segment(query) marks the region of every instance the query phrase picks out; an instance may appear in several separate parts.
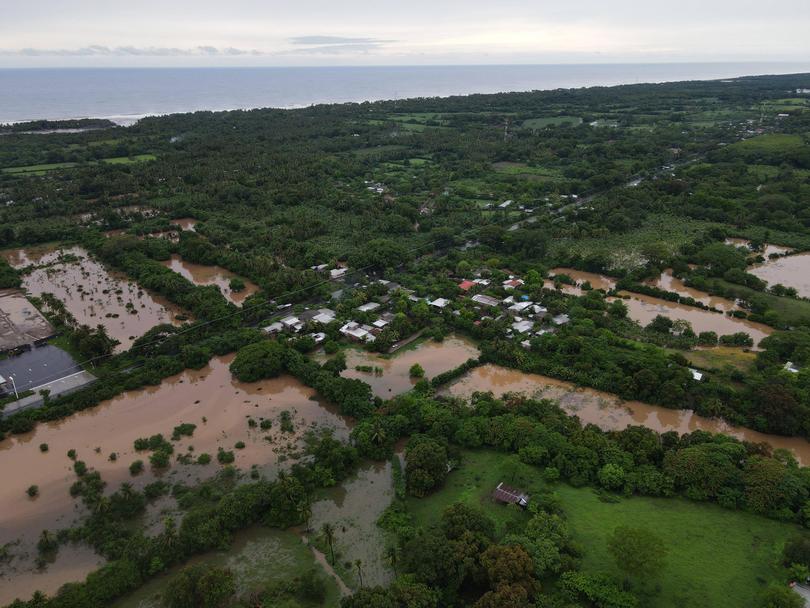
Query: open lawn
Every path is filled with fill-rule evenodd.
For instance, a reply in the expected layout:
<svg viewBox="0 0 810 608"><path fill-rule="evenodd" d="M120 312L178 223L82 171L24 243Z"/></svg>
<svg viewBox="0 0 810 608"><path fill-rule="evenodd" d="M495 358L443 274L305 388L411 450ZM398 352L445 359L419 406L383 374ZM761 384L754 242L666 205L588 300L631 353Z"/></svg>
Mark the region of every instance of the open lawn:
<svg viewBox="0 0 810 608"><path fill-rule="evenodd" d="M79 163L71 162L64 162L62 163L56 163L3 168L1 172L9 174L42 175L55 170L72 168L78 166ZM156 156L152 154L142 154L130 157L115 157L103 159L100 162L108 164L132 164L157 160ZM87 164L95 164L95 162L90 162Z"/></svg>
<svg viewBox="0 0 810 608"><path fill-rule="evenodd" d="M788 152L796 150L800 148L804 145L801 135L773 133L758 136L732 144L729 149L741 150L741 151L758 153L761 152Z"/></svg>
<svg viewBox="0 0 810 608"><path fill-rule="evenodd" d="M726 510L711 504L695 503L679 498L658 499L641 497L617 498L615 502L603 502L591 488L574 488L565 484L552 486L568 519L572 533L583 549L583 569L617 575L617 570L607 550L606 538L619 525L649 527L664 539L668 550L666 565L660 582L661 590L649 605L655 608L745 608L754 606L754 598L766 583L781 578L780 553L784 542L798 531L797 527L741 512ZM515 463L513 456L488 451L465 451L461 466L449 475L444 487L426 499L408 499L407 506L419 526L436 522L447 506L459 501L480 508L496 521L501 535L516 520L527 517L492 501L489 494L500 480L533 492L542 487L538 469Z"/></svg>
<svg viewBox="0 0 810 608"><path fill-rule="evenodd" d="M505 162L498 162L493 164L493 167L497 173L512 175L537 177L549 180L558 180L563 179L562 173L559 169L547 167L528 166L524 163L512 162Z"/></svg>
<svg viewBox="0 0 810 608"><path fill-rule="evenodd" d="M709 371L716 370L721 370L727 366L730 366L744 373L751 371L756 358L756 354L752 352L745 352L742 348L724 347L717 347L713 348L703 349L686 352L676 351L686 357L689 362L694 366L701 369Z"/></svg>
<svg viewBox="0 0 810 608"><path fill-rule="evenodd" d="M566 124L575 126L582 123L582 118L577 116L555 116L551 117L534 118L523 121L521 128L533 130L537 130L546 128L550 126L560 126Z"/></svg>

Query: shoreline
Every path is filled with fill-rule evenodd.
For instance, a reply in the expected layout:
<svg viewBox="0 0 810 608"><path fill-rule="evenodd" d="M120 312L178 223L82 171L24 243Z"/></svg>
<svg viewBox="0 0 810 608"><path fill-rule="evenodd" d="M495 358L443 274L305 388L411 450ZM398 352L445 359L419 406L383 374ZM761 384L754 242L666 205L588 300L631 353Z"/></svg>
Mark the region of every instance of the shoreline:
<svg viewBox="0 0 810 608"><path fill-rule="evenodd" d="M0 68L0 80L54 73L63 75L104 76L95 84L101 88L108 86L115 91L116 83L105 80L112 75L165 76L170 73L199 75L205 73L232 78L265 74L310 76L319 73L355 77L333 81L342 85L326 93L302 90L293 81L268 82L259 80L241 83L247 98L202 102L183 84L152 82L153 90L142 99L134 101L122 92L120 100L108 101L109 107L42 110L38 115L24 116L11 105L8 116L0 116L0 125L10 125L43 120L51 121L93 119L108 120L121 127L133 126L144 118L203 112L227 112L263 109L292 110L315 106L387 102L427 97L440 99L485 94L531 93L536 91L579 90L600 87L665 84L685 82L733 82L747 78L786 76L810 73L810 61L740 61L736 62L692 62L436 65L346 66L120 67L39 67ZM461 76L457 82L447 83L445 77L435 80L411 79L419 72L432 75ZM516 72L504 79L497 73L505 69ZM207 85L215 90L217 85L229 84L213 80ZM283 97L299 97L287 103L282 102ZM148 110L132 107L139 105L154 106ZM62 85L47 83L45 89ZM399 75L407 78L390 78Z"/></svg>

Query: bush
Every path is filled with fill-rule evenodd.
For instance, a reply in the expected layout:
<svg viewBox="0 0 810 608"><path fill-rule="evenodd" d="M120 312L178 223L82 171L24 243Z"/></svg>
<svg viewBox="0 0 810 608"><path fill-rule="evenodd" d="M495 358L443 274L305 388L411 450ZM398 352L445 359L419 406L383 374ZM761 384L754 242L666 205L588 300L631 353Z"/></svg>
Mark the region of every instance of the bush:
<svg viewBox="0 0 810 608"><path fill-rule="evenodd" d="M232 464L235 460L235 454L231 451L226 451L220 447L217 454L217 459L220 464Z"/></svg>
<svg viewBox="0 0 810 608"><path fill-rule="evenodd" d="M29 486L26 492L28 496L32 498L36 497L39 493L39 489L37 485L32 485L30 486Z"/></svg>
<svg viewBox="0 0 810 608"><path fill-rule="evenodd" d="M44 453L47 452L48 452L49 448L48 444L46 443L41 443L39 446L40 451Z"/></svg>
<svg viewBox="0 0 810 608"><path fill-rule="evenodd" d="M210 463L211 462L211 458L210 454L207 453L203 453L198 456L196 463L202 465L206 465Z"/></svg>
<svg viewBox="0 0 810 608"><path fill-rule="evenodd" d="M131 476L135 476L141 473L144 469L144 464L142 460L136 460L130 464L129 469Z"/></svg>

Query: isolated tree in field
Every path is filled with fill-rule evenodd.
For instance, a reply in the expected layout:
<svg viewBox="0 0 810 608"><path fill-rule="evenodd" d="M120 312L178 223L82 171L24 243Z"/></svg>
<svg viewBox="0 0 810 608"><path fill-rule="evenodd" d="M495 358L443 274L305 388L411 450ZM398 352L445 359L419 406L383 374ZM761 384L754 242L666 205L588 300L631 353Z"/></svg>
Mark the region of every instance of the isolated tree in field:
<svg viewBox="0 0 810 608"><path fill-rule="evenodd" d="M410 367L409 372L409 376L412 378L423 378L425 374L425 371L419 363L415 363Z"/></svg>
<svg viewBox="0 0 810 608"><path fill-rule="evenodd" d="M321 533L329 548L330 552L330 562L333 566L335 563L335 557L333 545L335 538L335 527L327 522L322 525Z"/></svg>
<svg viewBox="0 0 810 608"><path fill-rule="evenodd" d="M656 577L660 574L664 567L667 550L662 539L647 529L624 526L618 526L608 540L608 550L615 559L618 567L628 577L640 579L651 579Z"/></svg>

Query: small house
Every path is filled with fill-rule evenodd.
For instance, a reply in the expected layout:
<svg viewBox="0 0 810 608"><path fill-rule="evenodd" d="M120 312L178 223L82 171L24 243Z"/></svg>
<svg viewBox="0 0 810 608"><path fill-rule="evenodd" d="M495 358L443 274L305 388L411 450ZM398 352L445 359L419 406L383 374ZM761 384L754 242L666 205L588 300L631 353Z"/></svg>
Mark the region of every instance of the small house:
<svg viewBox="0 0 810 608"><path fill-rule="evenodd" d="M374 302L369 302L362 305L357 308L358 311L365 312L371 312L381 307L380 303Z"/></svg>
<svg viewBox="0 0 810 608"><path fill-rule="evenodd" d="M529 495L522 491L511 487L501 482L500 482L493 492L492 495L495 501L505 504L516 504L522 508L527 508L530 499Z"/></svg>
<svg viewBox="0 0 810 608"><path fill-rule="evenodd" d="M552 317L552 323L558 326L566 324L570 322L570 317L566 314L560 314Z"/></svg>
<svg viewBox="0 0 810 608"><path fill-rule="evenodd" d="M440 309L444 309L446 307L450 304L450 301L444 298L438 298L428 304L432 306Z"/></svg>
<svg viewBox="0 0 810 608"><path fill-rule="evenodd" d="M270 335L281 333L285 328L283 324L279 322L275 322L270 325L263 328L263 333Z"/></svg>
<svg viewBox="0 0 810 608"><path fill-rule="evenodd" d="M504 289L511 290L518 288L524 285L524 281L520 279L516 278L510 278L503 282L502 285Z"/></svg>
<svg viewBox="0 0 810 608"><path fill-rule="evenodd" d="M479 295L474 295L471 299L472 301L487 307L497 307L500 303L498 299L493 297L481 294L477 294Z"/></svg>
<svg viewBox="0 0 810 608"><path fill-rule="evenodd" d="M330 271L330 279L334 280L339 279L345 276L348 271L348 268L335 268Z"/></svg>
<svg viewBox="0 0 810 608"><path fill-rule="evenodd" d="M693 380L697 382L699 382L703 380L704 374L696 369L690 368L689 367L689 371Z"/></svg>
<svg viewBox="0 0 810 608"><path fill-rule="evenodd" d="M466 280L465 280L458 284L459 289L463 291L468 291L477 285L474 281Z"/></svg>
<svg viewBox="0 0 810 608"><path fill-rule="evenodd" d="M520 320L512 324L512 329L516 332L520 334L524 334L530 332L535 324L529 320Z"/></svg>

